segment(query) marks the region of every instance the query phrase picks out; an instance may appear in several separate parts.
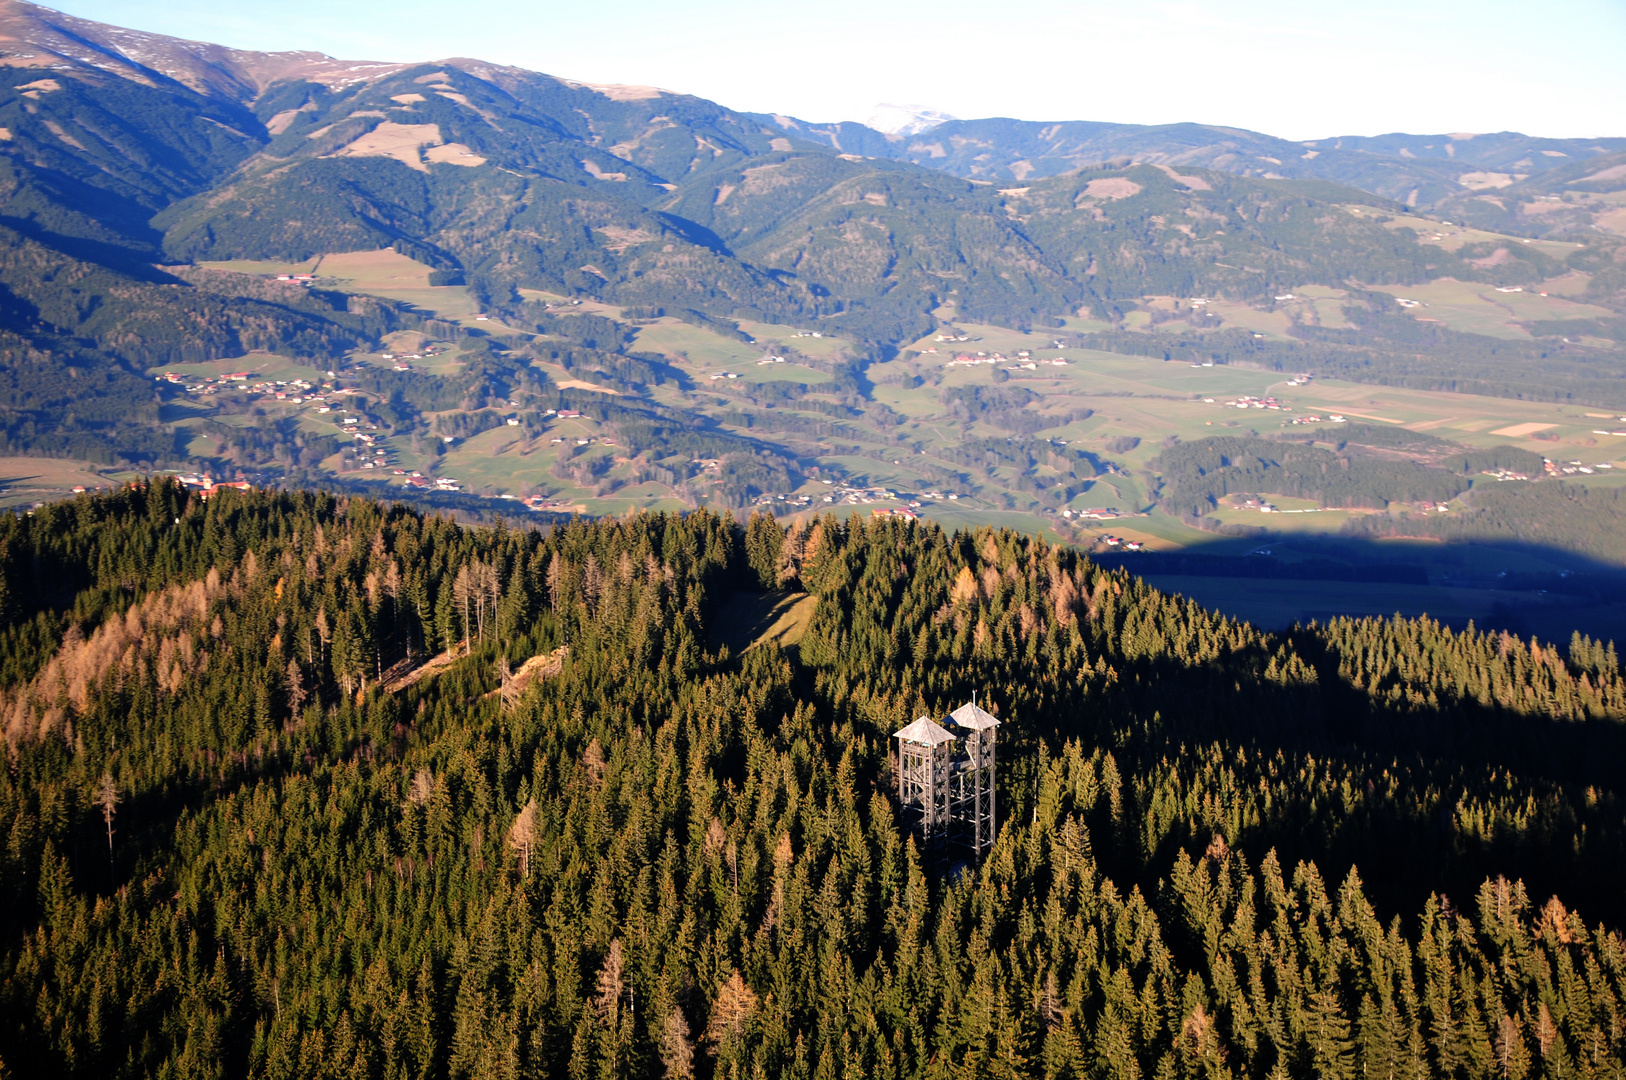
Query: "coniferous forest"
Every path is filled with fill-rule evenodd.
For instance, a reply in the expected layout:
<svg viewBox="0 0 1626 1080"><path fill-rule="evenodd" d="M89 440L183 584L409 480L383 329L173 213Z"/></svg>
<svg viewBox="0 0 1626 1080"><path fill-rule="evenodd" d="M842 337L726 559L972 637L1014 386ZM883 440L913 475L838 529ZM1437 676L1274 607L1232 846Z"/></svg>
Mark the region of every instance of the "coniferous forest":
<svg viewBox="0 0 1626 1080"><path fill-rule="evenodd" d="M1404 620L1349 620L1266 635L1032 537L889 520L739 521L707 512L573 523L546 533L507 526L473 529L396 506L316 494L224 492L206 502L165 481L0 517L0 1074L22 1076L507 1077L1617 1077L1626 1072L1626 840L1618 789L1626 756L1626 688L1613 645L1579 638L1558 645ZM922 713L940 716L976 693L999 717L998 840L981 865L948 864L899 831L887 736ZM817 603L801 641L732 653L719 632L732 598L774 590L808 591Z"/></svg>

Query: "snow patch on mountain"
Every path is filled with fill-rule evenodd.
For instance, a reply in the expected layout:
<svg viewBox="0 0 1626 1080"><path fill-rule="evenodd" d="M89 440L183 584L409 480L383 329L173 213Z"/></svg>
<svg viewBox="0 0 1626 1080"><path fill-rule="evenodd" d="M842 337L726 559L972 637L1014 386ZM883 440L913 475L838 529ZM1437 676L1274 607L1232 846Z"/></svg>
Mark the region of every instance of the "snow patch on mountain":
<svg viewBox="0 0 1626 1080"><path fill-rule="evenodd" d="M889 135L908 136L919 134L942 123L959 118L945 112L916 105L900 105L881 103L876 106L862 122L873 129Z"/></svg>

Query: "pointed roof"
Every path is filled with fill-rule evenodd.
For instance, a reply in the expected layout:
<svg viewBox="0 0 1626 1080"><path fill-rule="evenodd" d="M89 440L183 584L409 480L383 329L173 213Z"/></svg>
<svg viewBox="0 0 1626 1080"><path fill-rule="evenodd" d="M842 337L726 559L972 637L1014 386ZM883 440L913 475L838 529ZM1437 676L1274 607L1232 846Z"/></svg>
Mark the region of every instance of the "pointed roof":
<svg viewBox="0 0 1626 1080"><path fill-rule="evenodd" d="M950 718L960 727L977 731L991 730L1001 724L997 719L974 703L968 703L950 713Z"/></svg>
<svg viewBox="0 0 1626 1080"><path fill-rule="evenodd" d="M894 737L909 742L934 747L945 743L954 741L956 737L927 716L922 716L904 728L895 733Z"/></svg>

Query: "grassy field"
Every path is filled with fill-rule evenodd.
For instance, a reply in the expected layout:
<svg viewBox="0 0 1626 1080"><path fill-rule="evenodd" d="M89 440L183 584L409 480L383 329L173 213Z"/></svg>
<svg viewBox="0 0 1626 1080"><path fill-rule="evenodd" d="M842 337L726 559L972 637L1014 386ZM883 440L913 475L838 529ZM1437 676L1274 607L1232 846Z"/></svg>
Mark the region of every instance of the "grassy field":
<svg viewBox="0 0 1626 1080"><path fill-rule="evenodd" d="M1343 302L1348 295L1346 290L1322 286L1310 285L1295 289L1296 303L1302 311L1314 313L1314 321L1327 328L1344 328L1351 325L1343 311Z"/></svg>
<svg viewBox="0 0 1626 1080"><path fill-rule="evenodd" d="M1488 243L1517 244L1530 247L1560 261L1584 245L1578 243L1517 237L1471 228L1436 217L1421 214L1411 213L1392 217L1384 224L1391 229L1408 228L1414 230L1422 243L1436 245L1453 253L1469 243ZM1345 207L1357 215L1372 213L1369 208Z"/></svg>
<svg viewBox="0 0 1626 1080"><path fill-rule="evenodd" d="M761 343L776 343L814 359L834 362L856 355L856 350L851 342L820 329L821 338L795 336L804 330L792 326L743 320L738 323L740 329Z"/></svg>
<svg viewBox="0 0 1626 1080"><path fill-rule="evenodd" d="M197 377L217 378L231 373L248 372L254 376L254 380L275 380L288 381L303 379L318 384L328 378L327 371L289 357L268 353L252 353L242 356L201 363L171 364L149 369L148 374L155 376L170 372Z"/></svg>
<svg viewBox="0 0 1626 1080"><path fill-rule="evenodd" d="M765 355L762 345L738 341L672 318L662 318L638 327L632 349L661 354L686 365L694 373L711 368L743 370L745 364L753 364Z"/></svg>
<svg viewBox="0 0 1626 1080"><path fill-rule="evenodd" d="M718 384L734 381L753 383L788 382L815 386L832 382L826 372L787 359L782 363L761 363L767 356L784 354L763 344L741 342L675 319L663 318L639 327L633 349L660 354L665 357L700 390L718 390ZM756 328L784 329L762 324L751 324Z"/></svg>
<svg viewBox="0 0 1626 1080"><path fill-rule="evenodd" d="M475 303L464 286L429 286L428 279L432 269L388 248L375 251L332 253L302 264L243 260L201 263L204 267L271 276L288 273L312 273L316 274L315 287L343 292L364 293L411 304L425 311L448 318L461 319L477 314Z"/></svg>
<svg viewBox="0 0 1626 1080"><path fill-rule="evenodd" d="M1035 351L1042 349L1054 350L1055 333L1050 331L1023 331L986 324L959 322L955 326L970 339L966 341L937 341L938 332L934 332L901 347L900 354L919 354L923 362L942 362L952 359L957 353L1000 352L1011 354L1024 349ZM936 355L927 354L926 349L936 349Z"/></svg>
<svg viewBox="0 0 1626 1080"><path fill-rule="evenodd" d="M36 502L51 501L68 496L75 487L110 489L131 476L128 472L110 470L105 473L90 463L69 459L30 457L0 457L0 507L11 508L30 506Z"/></svg>
<svg viewBox="0 0 1626 1080"><path fill-rule="evenodd" d="M1444 278L1424 284L1400 286L1374 286L1375 290L1419 302L1413 313L1419 319L1437 321L1449 329L1507 339L1530 339L1532 335L1519 323L1526 321L1599 318L1613 315L1607 309L1574 301L1559 295L1541 295L1546 285L1521 292L1499 292L1494 285Z"/></svg>
<svg viewBox="0 0 1626 1080"><path fill-rule="evenodd" d="M810 624L818 600L805 593L734 593L712 622L712 647L727 645L732 653L738 654L770 641L784 647L794 646L799 641Z"/></svg>
<svg viewBox="0 0 1626 1080"><path fill-rule="evenodd" d="M546 437L528 441L515 434L515 429L499 427L460 442L432 463L432 475L454 478L467 489L513 494L528 493L533 487L551 491L562 485L549 474L558 457L557 448Z"/></svg>

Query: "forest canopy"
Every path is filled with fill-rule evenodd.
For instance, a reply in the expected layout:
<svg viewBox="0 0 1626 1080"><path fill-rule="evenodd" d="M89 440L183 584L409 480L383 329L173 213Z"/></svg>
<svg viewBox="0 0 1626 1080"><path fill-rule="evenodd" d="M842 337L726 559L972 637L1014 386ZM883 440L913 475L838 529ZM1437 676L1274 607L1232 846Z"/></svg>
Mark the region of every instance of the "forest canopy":
<svg viewBox="0 0 1626 1080"><path fill-rule="evenodd" d="M1032 536L891 521L650 514L536 530L464 527L389 504L310 493L194 493L159 481L0 518L0 716L8 757L0 783L0 1059L12 1075L1072 1077L1615 1076L1626 1062L1626 948L1619 926L1626 862L1619 798L1626 694L1614 645L1577 637L1563 647L1414 620L1346 620L1266 635ZM952 865L899 830L887 736L919 714L941 715L973 693L999 716L999 836L981 865ZM800 642L731 652L716 633L732 598L771 590L806 591L814 611Z"/></svg>

